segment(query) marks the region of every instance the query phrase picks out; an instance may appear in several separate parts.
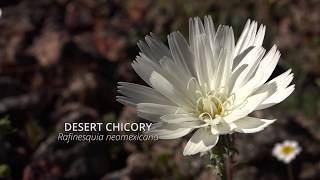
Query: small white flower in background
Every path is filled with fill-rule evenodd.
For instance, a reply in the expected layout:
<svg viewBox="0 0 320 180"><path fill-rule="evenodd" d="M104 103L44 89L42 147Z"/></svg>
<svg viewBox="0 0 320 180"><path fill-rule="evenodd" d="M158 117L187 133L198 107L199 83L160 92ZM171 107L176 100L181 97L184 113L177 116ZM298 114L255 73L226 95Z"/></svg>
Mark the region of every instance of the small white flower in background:
<svg viewBox="0 0 320 180"><path fill-rule="evenodd" d="M234 32L230 26L220 25L216 31L211 16L206 16L203 23L199 17L189 19L189 43L180 32L174 32L167 36L169 47L163 43L153 34L146 36L145 41L137 42L141 52L131 66L136 72L150 87L124 82L119 82L118 90L123 96L117 96L117 101L136 107L138 116L154 123L149 133L156 135L161 139L172 139L179 138L195 131L182 153L186 155L191 155L208 151L216 145L220 135L230 134L235 132L246 133L254 133L262 130L275 121L247 116L253 111L264 109L279 103L288 97L294 90L294 85L289 85L293 79L293 74L289 70L267 82L278 62L280 53L275 45L267 52L262 46L266 28L263 24L258 28L257 22L248 20L240 37L235 44Z"/></svg>
<svg viewBox="0 0 320 180"><path fill-rule="evenodd" d="M289 163L301 152L301 148L296 141L289 140L285 140L285 141L281 143L277 143L274 147L272 152L273 156L275 156L278 160L283 161L283 162L288 164Z"/></svg>

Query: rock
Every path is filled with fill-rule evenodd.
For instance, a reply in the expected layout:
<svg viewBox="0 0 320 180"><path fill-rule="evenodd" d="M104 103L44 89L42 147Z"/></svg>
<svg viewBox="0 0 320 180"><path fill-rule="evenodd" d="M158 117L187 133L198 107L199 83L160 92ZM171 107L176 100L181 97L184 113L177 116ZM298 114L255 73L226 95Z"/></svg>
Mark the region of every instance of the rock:
<svg viewBox="0 0 320 180"><path fill-rule="evenodd" d="M40 37L37 38L29 50L31 54L35 56L39 62L41 66L49 66L54 64L57 63L58 59L60 56L61 49L63 45L67 39L67 37L65 33L57 31L51 31L53 30L47 31L45 30Z"/></svg>

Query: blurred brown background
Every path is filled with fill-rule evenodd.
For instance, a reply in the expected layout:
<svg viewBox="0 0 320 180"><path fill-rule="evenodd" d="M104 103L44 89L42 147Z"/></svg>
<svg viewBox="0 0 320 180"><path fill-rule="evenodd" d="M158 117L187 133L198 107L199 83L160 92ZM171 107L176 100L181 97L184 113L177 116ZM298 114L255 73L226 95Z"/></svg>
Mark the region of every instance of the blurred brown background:
<svg viewBox="0 0 320 180"><path fill-rule="evenodd" d="M217 0L187 1L107 0L0 0L2 15L0 22L0 116L0 179L22 179L26 180L41 179L104 179L217 179L205 165L207 157L182 157L182 149L188 138L177 140L150 142L102 142L86 143L82 142L62 143L55 140L64 122L91 122L142 121L136 117L134 108L124 107L115 101L117 81L142 82L133 71L130 64L139 51L135 43L151 31L158 35L164 40L167 34L175 30L181 30L186 37L188 33L188 17L211 15L216 24L228 24L233 26L237 38L249 17L266 25L267 29L264 45L268 50L275 42L283 55L274 74L278 74L291 67L295 75L296 90L289 98L279 105L256 115L279 119L276 123L259 134L237 135L237 147L241 153L236 158L238 162L234 176L238 180L270 179L278 180L287 179L286 166L271 156L271 151L274 143L289 139L297 140L304 150L293 163L295 179L312 180L320 179L320 37L320 4L318 0L263 0L231 1Z"/></svg>

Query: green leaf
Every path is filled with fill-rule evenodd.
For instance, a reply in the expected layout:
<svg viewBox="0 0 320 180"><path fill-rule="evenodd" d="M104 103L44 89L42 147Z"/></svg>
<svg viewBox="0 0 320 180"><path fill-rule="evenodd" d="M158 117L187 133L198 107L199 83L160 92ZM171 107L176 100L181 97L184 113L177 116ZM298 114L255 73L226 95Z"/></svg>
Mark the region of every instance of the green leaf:
<svg viewBox="0 0 320 180"><path fill-rule="evenodd" d="M9 120L9 116L5 116L5 117L0 119L0 135L3 135L9 132L10 132L11 128L12 130L11 123Z"/></svg>
<svg viewBox="0 0 320 180"><path fill-rule="evenodd" d="M5 164L1 164L0 167L0 178L7 178L11 177L11 173L10 168L9 166Z"/></svg>

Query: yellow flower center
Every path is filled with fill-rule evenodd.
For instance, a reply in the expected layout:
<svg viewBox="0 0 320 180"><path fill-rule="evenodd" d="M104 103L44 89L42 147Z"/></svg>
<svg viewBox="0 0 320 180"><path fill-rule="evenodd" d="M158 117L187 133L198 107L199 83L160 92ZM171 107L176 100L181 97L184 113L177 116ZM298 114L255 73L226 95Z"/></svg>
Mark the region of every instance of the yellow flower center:
<svg viewBox="0 0 320 180"><path fill-rule="evenodd" d="M200 119L204 121L210 125L217 125L222 121L222 117L223 117L231 113L234 109L239 108L246 104L246 101L244 101L239 104L235 105L235 95L233 92L231 95L227 93L229 91L225 88L223 87L217 88L219 89L213 90L209 89L206 83L205 84L201 86L197 91L196 89L196 93L199 97L196 103L196 107L195 111L199 118ZM195 79L191 78L188 83L187 88L189 88L189 84Z"/></svg>
<svg viewBox="0 0 320 180"><path fill-rule="evenodd" d="M294 148L291 146L285 145L287 146L283 146L281 150L281 151L284 155L288 155L294 151Z"/></svg>
<svg viewBox="0 0 320 180"><path fill-rule="evenodd" d="M223 115L225 111L224 104L225 98L222 96L221 96L214 94L210 94L205 97L200 97L197 101L197 103L196 110L201 120L212 120L216 118L217 116L221 116Z"/></svg>

